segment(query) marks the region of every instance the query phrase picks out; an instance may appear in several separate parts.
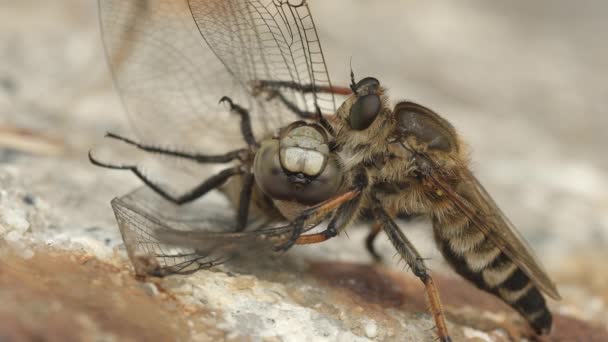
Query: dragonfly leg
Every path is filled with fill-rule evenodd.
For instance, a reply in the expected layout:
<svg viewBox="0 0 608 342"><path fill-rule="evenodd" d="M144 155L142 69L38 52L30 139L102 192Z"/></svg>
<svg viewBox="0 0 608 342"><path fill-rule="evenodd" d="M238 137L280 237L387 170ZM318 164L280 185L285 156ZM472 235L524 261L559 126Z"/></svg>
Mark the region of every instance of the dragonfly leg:
<svg viewBox="0 0 608 342"><path fill-rule="evenodd" d="M291 101L286 98L280 91L276 89L271 89L273 90L268 90L269 96L266 98L269 100L275 98L277 98L283 105L297 116L302 119L318 119L319 117L317 112L311 112L302 110L295 104Z"/></svg>
<svg viewBox="0 0 608 342"><path fill-rule="evenodd" d="M169 201L175 204L180 205L193 201L201 197L210 191L218 187L230 178L243 172L242 166L237 166L225 169L207 179L202 183L193 189L182 195L176 196L170 194L144 175L136 166L124 166L108 164L103 163L93 158L89 151L89 159L92 164L106 168L122 170L131 170L142 182L159 195Z"/></svg>
<svg viewBox="0 0 608 342"><path fill-rule="evenodd" d="M294 103L285 97L280 90L282 88L291 89L305 93L318 92L331 93L335 94L348 95L352 93L352 89L345 87L321 86L317 86L313 84L301 84L296 82L288 81L259 80L254 82L253 90L254 94L264 93L268 94L267 100L277 98L288 109L301 119L320 119L320 110L319 108L314 112L305 111L301 109Z"/></svg>
<svg viewBox="0 0 608 342"><path fill-rule="evenodd" d="M406 262L416 276L423 282L430 306L431 313L433 316L437 329L439 340L443 342L447 342L452 341L448 333L444 315L441 304L438 291L420 255L389 215L378 203L373 210L375 216L397 251Z"/></svg>
<svg viewBox="0 0 608 342"><path fill-rule="evenodd" d="M250 114L248 110L239 105L234 103L230 97L224 96L220 99L220 103L224 102L228 103L231 111L237 114L241 117L241 132L245 141L249 147L258 146L254 136L252 128Z"/></svg>
<svg viewBox="0 0 608 342"><path fill-rule="evenodd" d="M253 188L254 182L254 175L251 173L246 173L243 177L242 186L239 198L239 205L237 211L236 227L235 231L239 232L243 231L247 226L249 210Z"/></svg>
<svg viewBox="0 0 608 342"><path fill-rule="evenodd" d="M217 155L207 155L183 152L147 145L141 144L132 140L113 133L106 133L106 137L118 140L134 146L144 151L177 157L192 160L199 163L226 163L236 159L243 160L247 159L249 152L247 149L241 149L230 151L226 153ZM99 166L111 168L118 168L116 167L112 167L102 163L95 161L94 164Z"/></svg>

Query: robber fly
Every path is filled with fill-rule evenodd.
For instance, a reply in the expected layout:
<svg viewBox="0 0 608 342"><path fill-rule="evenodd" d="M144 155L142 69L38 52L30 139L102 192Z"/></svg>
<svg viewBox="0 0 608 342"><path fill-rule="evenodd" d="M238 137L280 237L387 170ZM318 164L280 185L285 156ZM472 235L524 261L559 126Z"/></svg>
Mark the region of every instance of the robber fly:
<svg viewBox="0 0 608 342"><path fill-rule="evenodd" d="M179 255L186 265L213 266L224 259L201 262L202 258L265 240L267 247L284 251L296 244L318 243L330 239L364 217L374 221L366 242L368 251L378 259L373 243L378 233L385 232L396 249L425 286L440 339L450 341L437 290L421 256L393 220L400 215L424 215L431 219L436 245L456 272L482 289L496 295L523 315L537 334L549 333L553 321L542 293L558 300L559 294L527 244L470 171L464 145L452 125L429 108L406 100L391 106L387 92L376 78L368 77L357 81L352 73L350 88L334 87L329 81L315 27L306 2L225 0L203 1L154 0L146 1L100 0L101 19L106 49L115 80L143 141L165 136L168 128L154 123L180 123L181 130L172 142L185 141L206 152L210 148L191 138L192 124L182 125L180 120L216 107L200 99L223 92L217 99L226 104L232 116L208 113L193 118L208 125L199 136L217 128L226 133L230 128L230 117L240 117L239 134L246 146L221 154L188 153L111 134L107 135L150 153L192 160L202 164L229 164L183 195L174 195L148 177L138 165L116 165L99 161L90 153L91 162L107 168L131 170L158 195L175 204L189 203L222 185L237 209L235 232L172 231L167 224L154 218L154 213L138 214L157 226L149 228L132 220L140 205L132 198L113 202L126 245L164 244L192 248L193 253ZM283 226L253 230L246 229L255 210L270 223L285 222ZM316 234L307 231L327 219L327 228ZM349 95L338 109L334 109L336 95ZM133 234L125 233L127 224L138 226ZM120 52L125 42L132 44L127 54ZM181 262L179 268L167 267L171 272L184 270ZM148 269L158 272L159 265L152 263ZM135 19L126 14L141 13Z"/></svg>

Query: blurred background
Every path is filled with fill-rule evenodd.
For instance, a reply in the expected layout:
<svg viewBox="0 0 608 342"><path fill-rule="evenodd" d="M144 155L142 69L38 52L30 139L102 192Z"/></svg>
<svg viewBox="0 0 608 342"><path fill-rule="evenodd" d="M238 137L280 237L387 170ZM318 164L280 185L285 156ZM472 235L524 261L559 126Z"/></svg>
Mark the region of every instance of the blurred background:
<svg viewBox="0 0 608 342"><path fill-rule="evenodd" d="M323 280L315 268L320 259L363 264L370 262L361 242L366 232L363 228L318 246L290 251L294 263L269 276L265 270L242 276L210 271L160 284L142 285L132 279L109 201L141 184L132 175L95 168L88 163L87 153L109 130L130 134L128 120L112 85L101 42L95 0L0 1L0 234L3 238L0 277L0 296L7 305L0 309L0 333L18 340L38 336L49 338L110 336L118 340L143 337L129 332L144 325L167 329L175 339L292 341L309 340L432 340L429 316L400 316L401 312L361 314L342 303L332 303L334 309L316 307L308 293ZM470 145L474 172L534 248L565 299L549 303L559 317L555 340L607 340L608 312L608 160L606 152L608 120L606 113L608 56L606 15L608 3L600 1L439 2L417 1L309 0L333 84L348 84L351 58L356 77L375 76L389 89L392 100L409 99L430 107L451 121ZM459 314L446 300L453 333L460 339L505 340L507 330L453 318ZM149 312L171 312L171 316L142 315L138 322L136 305L111 309L121 320L98 316L108 302L100 295L108 291L125 303L133 299L122 290L147 293L150 301L136 303ZM435 270L450 275L433 245L426 222L416 222L405 229ZM87 286L68 296L56 288L89 284L90 277L102 277L104 272L116 275L100 279L98 304L83 307L76 304L91 295ZM401 269L385 237L380 242L389 272ZM47 320L54 313L67 311L75 316L77 329L67 332L71 319ZM261 293L277 297L271 310ZM308 327L311 331L295 336L296 327ZM163 300L162 308L157 306L159 295Z"/></svg>

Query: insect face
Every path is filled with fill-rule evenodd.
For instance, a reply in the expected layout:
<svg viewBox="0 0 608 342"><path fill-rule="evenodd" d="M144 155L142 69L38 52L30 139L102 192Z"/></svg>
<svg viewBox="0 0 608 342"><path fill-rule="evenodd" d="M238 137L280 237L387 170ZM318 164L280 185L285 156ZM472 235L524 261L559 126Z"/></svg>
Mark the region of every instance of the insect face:
<svg viewBox="0 0 608 342"><path fill-rule="evenodd" d="M301 120L290 125L282 131L278 139L269 139L263 142L254 160L254 172L255 178L263 192L274 199L293 201L305 204L315 204L324 200L335 194L342 182L342 173L338 162L330 156L327 134L318 124L307 124Z"/></svg>

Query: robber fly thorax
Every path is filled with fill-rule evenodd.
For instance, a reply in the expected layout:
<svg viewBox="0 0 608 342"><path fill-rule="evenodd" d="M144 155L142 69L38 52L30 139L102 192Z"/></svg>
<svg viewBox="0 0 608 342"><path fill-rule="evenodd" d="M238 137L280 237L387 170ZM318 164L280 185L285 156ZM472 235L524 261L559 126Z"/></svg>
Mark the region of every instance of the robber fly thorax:
<svg viewBox="0 0 608 342"><path fill-rule="evenodd" d="M458 169L466 167L468 159L467 149L456 134L452 125L427 108L411 102L400 102L395 108L391 108L387 90L375 78L367 77L352 85L354 93L342 103L332 121L336 131L336 143L345 171L350 170L354 167L364 165L373 184L374 191L384 207L393 213L428 213L431 208L441 209L442 190L424 181L424 175L433 169L437 169L457 182ZM417 151L431 156L438 164L430 165L428 160L417 158Z"/></svg>

